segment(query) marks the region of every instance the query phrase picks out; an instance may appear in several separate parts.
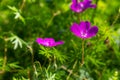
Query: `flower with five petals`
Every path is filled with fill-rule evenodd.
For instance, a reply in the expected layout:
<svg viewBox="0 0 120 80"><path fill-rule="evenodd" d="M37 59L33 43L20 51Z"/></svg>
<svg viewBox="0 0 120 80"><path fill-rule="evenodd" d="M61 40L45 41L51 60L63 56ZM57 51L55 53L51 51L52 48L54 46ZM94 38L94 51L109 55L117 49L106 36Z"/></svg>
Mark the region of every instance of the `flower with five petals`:
<svg viewBox="0 0 120 80"><path fill-rule="evenodd" d="M43 38L45 39L41 38L37 38L36 41L38 44L48 47L54 47L55 46L64 44L64 41L57 41L57 42L52 38Z"/></svg>
<svg viewBox="0 0 120 80"><path fill-rule="evenodd" d="M96 26L91 27L91 26L90 22L86 21L81 21L80 24L75 23L74 22L70 28L71 32L76 36L83 39L90 38L96 35L98 31L98 27Z"/></svg>

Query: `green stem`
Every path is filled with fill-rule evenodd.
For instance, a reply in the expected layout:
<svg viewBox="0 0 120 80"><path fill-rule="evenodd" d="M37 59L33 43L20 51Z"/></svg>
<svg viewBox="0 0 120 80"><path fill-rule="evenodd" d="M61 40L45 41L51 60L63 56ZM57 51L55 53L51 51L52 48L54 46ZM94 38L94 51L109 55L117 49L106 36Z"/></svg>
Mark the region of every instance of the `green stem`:
<svg viewBox="0 0 120 80"><path fill-rule="evenodd" d="M61 13L59 12L61 11L58 11L54 13L53 14L49 21L48 20L47 28L50 26L55 16L56 16Z"/></svg>
<svg viewBox="0 0 120 80"><path fill-rule="evenodd" d="M120 16L120 10L116 17L114 21L113 21L111 26L112 26L116 23ZM119 7L119 9L120 9L120 8Z"/></svg>
<svg viewBox="0 0 120 80"><path fill-rule="evenodd" d="M31 77L28 78L31 80L33 80L33 76L36 69L34 62L34 55L33 50L31 46L26 46L28 47L31 54L32 67L32 72L30 72Z"/></svg>
<svg viewBox="0 0 120 80"><path fill-rule="evenodd" d="M56 71L57 69L56 58L54 54L53 58L54 56L54 65Z"/></svg>
<svg viewBox="0 0 120 80"><path fill-rule="evenodd" d="M81 67L84 63L84 42L85 40L83 38L82 43L82 56Z"/></svg>
<svg viewBox="0 0 120 80"><path fill-rule="evenodd" d="M3 65L3 69L1 70L5 71L5 67L7 62L7 39L5 39L5 45L4 52Z"/></svg>
<svg viewBox="0 0 120 80"><path fill-rule="evenodd" d="M48 22L47 27L47 28L51 25L53 18L54 20L55 15L52 15L52 16Z"/></svg>
<svg viewBox="0 0 120 80"><path fill-rule="evenodd" d="M76 13L76 14L80 23L81 20L81 14L80 13Z"/></svg>
<svg viewBox="0 0 120 80"><path fill-rule="evenodd" d="M32 64L34 68L34 55L33 50L31 46L28 46L29 50L30 50L32 63Z"/></svg>
<svg viewBox="0 0 120 80"><path fill-rule="evenodd" d="M21 12L22 10L25 5L26 0L23 0L21 5L20 8Z"/></svg>

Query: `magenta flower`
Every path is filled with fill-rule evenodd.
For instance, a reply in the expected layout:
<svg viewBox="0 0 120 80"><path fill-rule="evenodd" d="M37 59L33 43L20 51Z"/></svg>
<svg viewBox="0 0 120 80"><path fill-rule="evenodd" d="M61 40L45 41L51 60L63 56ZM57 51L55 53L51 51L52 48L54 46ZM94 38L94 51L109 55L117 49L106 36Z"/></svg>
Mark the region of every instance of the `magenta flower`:
<svg viewBox="0 0 120 80"><path fill-rule="evenodd" d="M90 38L96 35L98 31L98 27L96 26L91 27L91 26L90 22L86 21L81 21L80 24L74 23L73 24L70 28L71 32L76 36L84 39L89 38Z"/></svg>
<svg viewBox="0 0 120 80"><path fill-rule="evenodd" d="M96 5L95 4L91 4L92 2L92 0L85 0L81 1L77 0L72 0L72 3L70 7L72 11L77 12L77 13L82 12L88 8L96 8Z"/></svg>
<svg viewBox="0 0 120 80"><path fill-rule="evenodd" d="M45 39L41 38L37 38L36 41L38 44L48 47L52 47L63 44L65 43L62 41L54 42L56 41L52 38L43 38Z"/></svg>

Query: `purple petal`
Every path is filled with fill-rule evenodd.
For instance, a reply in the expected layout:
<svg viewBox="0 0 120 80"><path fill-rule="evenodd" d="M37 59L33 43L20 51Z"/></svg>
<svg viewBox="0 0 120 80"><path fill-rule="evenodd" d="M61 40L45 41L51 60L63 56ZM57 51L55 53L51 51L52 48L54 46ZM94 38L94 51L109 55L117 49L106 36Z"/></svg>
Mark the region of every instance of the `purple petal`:
<svg viewBox="0 0 120 80"><path fill-rule="evenodd" d="M82 1L72 0L72 3L70 7L72 11L77 12L77 13L82 12L88 8L96 8L96 5L94 4L92 4L92 0L84 0Z"/></svg>
<svg viewBox="0 0 120 80"><path fill-rule="evenodd" d="M92 0L84 0L84 9L91 8L96 8L96 5L94 4L92 4Z"/></svg>
<svg viewBox="0 0 120 80"><path fill-rule="evenodd" d="M79 25L80 27L80 32L86 33L89 29L91 24L89 24L91 23L87 21L83 22L85 21L81 21Z"/></svg>
<svg viewBox="0 0 120 80"><path fill-rule="evenodd" d="M93 1L91 0L85 0L82 2L87 2L91 3Z"/></svg>
<svg viewBox="0 0 120 80"><path fill-rule="evenodd" d="M56 41L52 38L45 38L43 44L45 46L52 46L55 42Z"/></svg>
<svg viewBox="0 0 120 80"><path fill-rule="evenodd" d="M70 7L72 11L77 12L78 13L83 11L83 9L81 7L82 2L81 4L75 3L73 3Z"/></svg>
<svg viewBox="0 0 120 80"><path fill-rule="evenodd" d="M86 8L96 8L96 4L92 4L92 0L84 0L84 5L85 3Z"/></svg>
<svg viewBox="0 0 120 80"><path fill-rule="evenodd" d="M77 3L77 0L72 0L73 3Z"/></svg>
<svg viewBox="0 0 120 80"><path fill-rule="evenodd" d="M83 10L85 9L85 7L84 2L80 2L79 5L80 7L79 8Z"/></svg>
<svg viewBox="0 0 120 80"><path fill-rule="evenodd" d="M55 42L55 44L53 46L61 45L64 44L64 41L57 41L59 42Z"/></svg>
<svg viewBox="0 0 120 80"><path fill-rule="evenodd" d="M73 23L73 24L70 28L71 32L75 35L79 37L80 35L80 28L78 24L77 23Z"/></svg>
<svg viewBox="0 0 120 80"><path fill-rule="evenodd" d="M41 39L43 38L37 38L36 42L39 44L43 45L44 46L50 46L55 43L54 39L52 38L47 38Z"/></svg>
<svg viewBox="0 0 120 80"><path fill-rule="evenodd" d="M88 7L92 8L96 8L96 4L92 4Z"/></svg>
<svg viewBox="0 0 120 80"><path fill-rule="evenodd" d="M39 45L40 44L43 42L43 39L41 38L37 38L36 41Z"/></svg>
<svg viewBox="0 0 120 80"><path fill-rule="evenodd" d="M44 38L44 42L45 41L53 43L56 41L52 38Z"/></svg>
<svg viewBox="0 0 120 80"><path fill-rule="evenodd" d="M84 39L89 38L90 38L96 35L98 31L98 27L96 26L91 27L91 26L90 22L86 21L81 21L79 25L77 23L73 23L73 24L70 28L71 32L76 36Z"/></svg>
<svg viewBox="0 0 120 80"><path fill-rule="evenodd" d="M98 31L98 27L96 26L92 27L91 29L89 29L87 38L90 38L96 35Z"/></svg>
<svg viewBox="0 0 120 80"><path fill-rule="evenodd" d="M47 38L41 39L43 38L37 38L36 41L38 44L48 47L51 47L63 44L65 42L61 41L55 42L56 41L52 38Z"/></svg>
<svg viewBox="0 0 120 80"><path fill-rule="evenodd" d="M88 34L87 34L90 27L90 22L86 21L81 21L79 25L79 37L82 38L86 38Z"/></svg>

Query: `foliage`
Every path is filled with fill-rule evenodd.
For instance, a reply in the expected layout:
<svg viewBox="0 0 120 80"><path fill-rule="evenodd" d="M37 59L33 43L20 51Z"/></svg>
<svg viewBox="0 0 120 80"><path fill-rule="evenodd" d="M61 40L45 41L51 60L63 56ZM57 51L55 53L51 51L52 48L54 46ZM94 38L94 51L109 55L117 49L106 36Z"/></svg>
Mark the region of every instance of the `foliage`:
<svg viewBox="0 0 120 80"><path fill-rule="evenodd" d="M0 0L0 46L0 80L120 80L120 23L120 9L119 4L120 6L119 0L115 0L111 2L110 0L93 0L93 3L98 5L96 9L88 9L80 14L75 13L70 10L71 0ZM98 26L99 30L96 36L92 38L85 40L84 45L84 54L85 52L84 61L84 65L81 65L82 55L82 39L75 36L70 32L70 27L74 21L78 23L81 21L90 21L92 25ZM65 44L51 48L42 46L43 45L38 45L35 41L39 37L43 38L48 37L52 37L56 40L64 40Z"/></svg>

